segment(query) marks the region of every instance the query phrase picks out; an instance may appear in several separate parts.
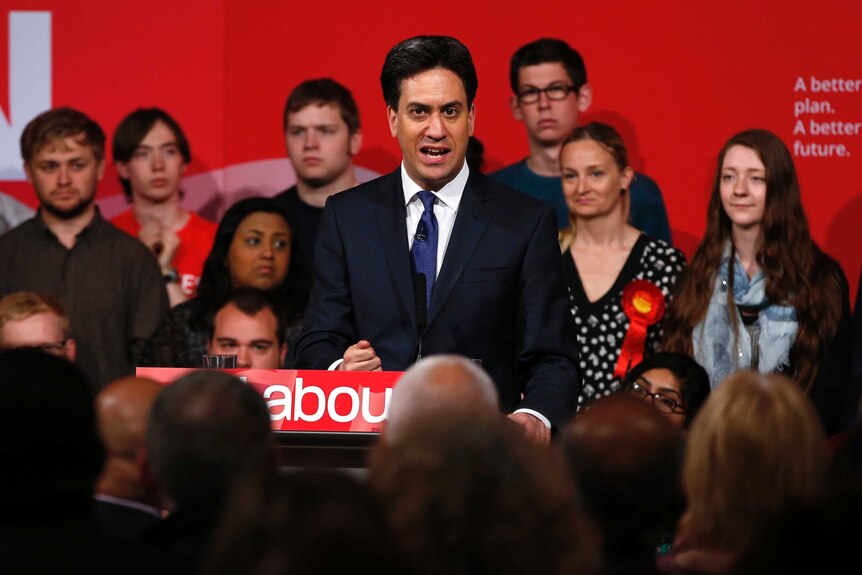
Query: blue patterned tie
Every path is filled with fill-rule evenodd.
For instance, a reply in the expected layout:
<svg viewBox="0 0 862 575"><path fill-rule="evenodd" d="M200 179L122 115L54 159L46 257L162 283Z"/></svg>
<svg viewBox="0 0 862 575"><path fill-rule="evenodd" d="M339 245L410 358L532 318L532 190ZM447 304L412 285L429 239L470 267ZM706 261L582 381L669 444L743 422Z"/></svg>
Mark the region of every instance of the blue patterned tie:
<svg viewBox="0 0 862 575"><path fill-rule="evenodd" d="M432 192L423 190L417 193L424 207L415 235L411 252L416 274L424 274L426 289L426 311L430 306L430 301L436 274L438 231L438 223L433 211L435 197Z"/></svg>

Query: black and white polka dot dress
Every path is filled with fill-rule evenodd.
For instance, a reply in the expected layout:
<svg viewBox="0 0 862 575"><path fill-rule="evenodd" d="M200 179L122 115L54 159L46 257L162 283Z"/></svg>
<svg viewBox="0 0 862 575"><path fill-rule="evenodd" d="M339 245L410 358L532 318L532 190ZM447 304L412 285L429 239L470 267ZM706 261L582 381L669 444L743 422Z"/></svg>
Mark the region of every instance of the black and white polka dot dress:
<svg viewBox="0 0 862 575"><path fill-rule="evenodd" d="M677 281L686 264L684 253L660 240L641 234L632 249L616 281L606 294L594 302L589 302L573 259L568 251L562 255L564 275L569 289L570 308L577 328L579 363L582 386L577 408L592 400L604 396L619 388L620 380L613 375L623 342L629 327L629 319L625 313L621 302L624 289L632 280L641 279L649 281L659 287L668 304ZM644 353L645 357L659 349L663 319L648 327Z"/></svg>

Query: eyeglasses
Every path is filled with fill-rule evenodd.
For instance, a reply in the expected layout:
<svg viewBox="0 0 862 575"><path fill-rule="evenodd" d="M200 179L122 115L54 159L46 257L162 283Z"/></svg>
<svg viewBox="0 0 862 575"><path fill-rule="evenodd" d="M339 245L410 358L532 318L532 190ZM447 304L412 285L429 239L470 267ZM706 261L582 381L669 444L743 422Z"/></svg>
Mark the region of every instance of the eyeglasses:
<svg viewBox="0 0 862 575"><path fill-rule="evenodd" d="M521 104L528 104L538 102L542 93L546 95L548 99L557 101L565 99L571 92L575 91L574 86L559 83L555 83L543 88L539 88L531 86L527 86L521 89L518 94L518 99Z"/></svg>
<svg viewBox="0 0 862 575"><path fill-rule="evenodd" d="M69 340L68 338L58 342L50 342L37 345L26 346L4 347L3 350L18 349L25 349L38 350L44 353L62 357L65 355L65 346Z"/></svg>
<svg viewBox="0 0 862 575"><path fill-rule="evenodd" d="M625 391L629 394L637 398L644 400L650 399L657 409L662 412L667 414L682 413L684 414L686 410L683 404L668 396L660 393L653 393L648 389L635 382ZM639 380L648 381L642 378Z"/></svg>

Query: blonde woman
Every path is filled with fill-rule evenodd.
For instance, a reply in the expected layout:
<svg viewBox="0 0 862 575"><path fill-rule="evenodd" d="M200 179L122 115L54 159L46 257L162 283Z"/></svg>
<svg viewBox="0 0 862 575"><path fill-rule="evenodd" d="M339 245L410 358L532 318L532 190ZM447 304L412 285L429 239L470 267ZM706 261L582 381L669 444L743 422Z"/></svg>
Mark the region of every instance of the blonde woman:
<svg viewBox="0 0 862 575"><path fill-rule="evenodd" d="M689 430L683 477L688 503L678 531L674 553L677 566L694 572L721 573L727 571L758 529L789 506L815 503L824 491L828 465L828 451L825 434L810 401L799 388L783 376L743 370L733 374L710 396Z"/></svg>
<svg viewBox="0 0 862 575"><path fill-rule="evenodd" d="M571 311L577 328L579 361L582 389L578 400L579 408L589 401L609 394L620 387L622 377L645 357L658 350L664 312L677 280L685 265L685 255L664 242L647 236L628 223L629 188L634 176L622 138L612 126L594 122L577 128L563 145L560 156L564 196L570 211L570 226L561 232L562 265L569 290Z"/></svg>

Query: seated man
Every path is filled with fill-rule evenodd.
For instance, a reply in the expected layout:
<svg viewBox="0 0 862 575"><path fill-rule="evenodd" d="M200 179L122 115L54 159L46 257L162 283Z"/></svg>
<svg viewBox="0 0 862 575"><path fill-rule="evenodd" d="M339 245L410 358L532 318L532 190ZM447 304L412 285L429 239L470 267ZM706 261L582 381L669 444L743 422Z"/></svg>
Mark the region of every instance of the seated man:
<svg viewBox="0 0 862 575"><path fill-rule="evenodd" d="M514 118L524 122L529 142L530 156L490 175L492 179L552 204L555 208L560 229L566 228L569 223L569 211L562 193L560 154L563 143L579 124L581 114L588 110L593 100L593 91L587 80L585 65L581 55L561 39L544 38L524 45L511 58L510 79L513 94L509 100ZM656 183L646 175L637 173L630 187L630 218L632 225L653 237L671 243L671 233L661 192Z"/></svg>
<svg viewBox="0 0 862 575"><path fill-rule="evenodd" d="M684 507L684 497L679 485L684 446L684 436L679 426L672 423L657 410L630 396L617 394L599 399L570 422L563 431L561 447L586 508L600 530L606 573L656 573L657 552L665 553Z"/></svg>
<svg viewBox="0 0 862 575"><path fill-rule="evenodd" d="M179 124L166 112L158 108L142 109L130 113L120 122L113 136L113 158L125 196L132 205L130 209L112 218L111 223L131 235L140 239L155 255L161 268L171 305L176 305L195 295L205 260L212 246L217 225L182 207L181 178L191 158L189 144Z"/></svg>
<svg viewBox="0 0 862 575"><path fill-rule="evenodd" d="M226 302L218 310L212 318L208 350L209 354L237 354L237 368L256 369L277 369L283 366L288 349L285 340L284 314L279 312L273 302L260 290L244 288L234 292Z"/></svg>
<svg viewBox="0 0 862 575"><path fill-rule="evenodd" d="M68 361L29 349L17 349L0 353L0 457L0 515L2 522L0 544L0 572L5 574L74 572L81 573L115 573L125 569L105 561L115 550L99 538L91 505L92 489L103 460L103 454L97 433L90 386L80 369ZM136 559L129 556L126 561L133 563Z"/></svg>
<svg viewBox="0 0 862 575"><path fill-rule="evenodd" d="M275 456L268 409L261 395L251 387L243 384L235 377L218 371L198 371L184 376L165 388L156 399L150 414L146 442L149 465L163 496L163 505L171 513L144 536L151 547L153 561L161 572L191 574L201 573L201 566L222 509L232 486L239 478L264 481L275 472Z"/></svg>
<svg viewBox="0 0 862 575"><path fill-rule="evenodd" d="M384 434L386 441L396 439L413 420L421 417L437 415L448 417L455 413L469 415L475 418L500 418L498 406L499 398L493 382L486 372L468 359L455 355L443 354L426 358L410 367L400 379L393 392Z"/></svg>
<svg viewBox="0 0 862 575"><path fill-rule="evenodd" d="M76 344L74 339L70 337L69 319L61 304L49 296L33 292L15 292L0 299L0 349L26 348L37 348L45 352L74 362L76 358Z"/></svg>
<svg viewBox="0 0 862 575"><path fill-rule="evenodd" d="M97 396L95 403L99 434L105 449L105 462L95 488L95 503L96 518L103 535L112 540L129 541L139 541L146 530L154 525L160 518L156 488L146 463L145 450L146 429L151 408L163 386L153 380L129 376L119 379L102 389Z"/></svg>

